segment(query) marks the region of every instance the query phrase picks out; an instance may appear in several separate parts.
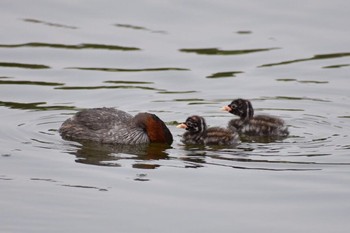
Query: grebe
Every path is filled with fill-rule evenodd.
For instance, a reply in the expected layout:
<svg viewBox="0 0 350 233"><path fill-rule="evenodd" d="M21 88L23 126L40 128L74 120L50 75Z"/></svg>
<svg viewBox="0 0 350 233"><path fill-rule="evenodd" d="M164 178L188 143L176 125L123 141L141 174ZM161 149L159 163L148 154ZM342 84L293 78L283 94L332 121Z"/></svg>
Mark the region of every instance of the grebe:
<svg viewBox="0 0 350 233"><path fill-rule="evenodd" d="M230 130L218 127L213 127L207 128L207 126L204 118L200 116L194 115L187 118L186 122L180 124L176 127L186 129L186 131L182 137L182 142L186 144L217 145L233 145L239 143L239 137L237 133Z"/></svg>
<svg viewBox="0 0 350 233"><path fill-rule="evenodd" d="M147 113L140 113L134 116L131 115L123 111L112 108L94 108L80 111L70 118L65 121L60 128L59 131L63 139L78 141L90 141L109 144L127 144L131 145L138 144L157 143L172 144L173 138L171 133L163 121L153 114Z"/></svg>
<svg viewBox="0 0 350 233"><path fill-rule="evenodd" d="M233 119L229 122L228 127L230 129L236 131L241 135L252 136L258 136L281 137L285 137L289 135L288 128L283 120L279 118L274 116L262 115L258 115L254 116L254 111L251 103L249 100L241 99L235 99L228 105L223 107L222 109L240 117L239 119Z"/></svg>

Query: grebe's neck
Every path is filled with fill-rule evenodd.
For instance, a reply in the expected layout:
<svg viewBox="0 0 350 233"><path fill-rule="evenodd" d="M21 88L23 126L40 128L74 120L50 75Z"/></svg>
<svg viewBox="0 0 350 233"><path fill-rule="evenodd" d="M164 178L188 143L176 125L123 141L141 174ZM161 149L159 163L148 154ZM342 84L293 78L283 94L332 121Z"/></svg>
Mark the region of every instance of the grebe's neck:
<svg viewBox="0 0 350 233"><path fill-rule="evenodd" d="M173 138L171 133L163 121L159 119L156 115L148 113L138 113L134 118L134 123L144 129L152 143L165 143L171 145L173 141Z"/></svg>
<svg viewBox="0 0 350 233"><path fill-rule="evenodd" d="M241 109L241 113L240 118L242 121L248 121L253 118L254 114L254 110L250 101L248 100L244 100L245 103L244 104L242 107L244 109Z"/></svg>

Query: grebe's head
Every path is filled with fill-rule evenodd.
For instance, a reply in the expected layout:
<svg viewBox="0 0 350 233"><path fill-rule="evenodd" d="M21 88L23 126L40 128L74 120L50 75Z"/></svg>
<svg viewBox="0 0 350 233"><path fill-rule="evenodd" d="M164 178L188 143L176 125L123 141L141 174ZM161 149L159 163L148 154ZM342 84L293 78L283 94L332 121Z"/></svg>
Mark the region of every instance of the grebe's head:
<svg viewBox="0 0 350 233"><path fill-rule="evenodd" d="M228 105L223 107L222 109L240 117L243 120L248 120L253 117L254 113L254 111L251 103L249 100L241 99L235 99Z"/></svg>
<svg viewBox="0 0 350 233"><path fill-rule="evenodd" d="M170 131L167 127L163 121L154 114L148 113L138 113L134 118L134 120L138 126L144 129L152 143L163 143L171 145L173 141L173 137Z"/></svg>
<svg viewBox="0 0 350 233"><path fill-rule="evenodd" d="M199 133L204 132L207 128L207 126L204 118L196 115L195 115L188 117L186 120L186 122L182 123L177 126L179 128L183 128L192 133Z"/></svg>

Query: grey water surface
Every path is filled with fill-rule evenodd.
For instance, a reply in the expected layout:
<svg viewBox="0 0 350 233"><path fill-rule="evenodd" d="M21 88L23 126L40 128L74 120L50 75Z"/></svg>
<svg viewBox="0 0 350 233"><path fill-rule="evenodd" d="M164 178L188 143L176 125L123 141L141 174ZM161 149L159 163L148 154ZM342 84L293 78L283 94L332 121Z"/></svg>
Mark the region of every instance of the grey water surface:
<svg viewBox="0 0 350 233"><path fill-rule="evenodd" d="M260 1L256 0L240 1L209 0L165 1L154 0L128 1L87 0L17 1L1 0L0 5L0 129L0 232L258 232L333 232L348 232L350 228L350 28L350 1L340 0L279 1L275 0ZM166 122L175 139L171 147L115 147L107 145L83 144L62 140L57 131L62 122L81 109L103 106L117 108L133 114L144 111L155 113ZM186 147L179 141L183 131L175 126L190 115L197 114L205 117L209 125L225 127L233 116L219 109L237 97L251 99L256 113L276 115L287 121L291 135L285 140L266 142L243 142L234 148Z"/></svg>

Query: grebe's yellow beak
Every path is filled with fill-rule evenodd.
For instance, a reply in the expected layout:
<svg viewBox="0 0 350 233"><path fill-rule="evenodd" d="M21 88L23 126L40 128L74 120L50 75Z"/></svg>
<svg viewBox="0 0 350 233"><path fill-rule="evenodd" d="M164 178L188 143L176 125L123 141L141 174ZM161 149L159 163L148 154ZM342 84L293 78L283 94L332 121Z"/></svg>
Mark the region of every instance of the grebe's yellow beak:
<svg viewBox="0 0 350 233"><path fill-rule="evenodd" d="M223 111L227 111L228 112L232 111L232 108L228 106L225 106L220 109Z"/></svg>
<svg viewBox="0 0 350 233"><path fill-rule="evenodd" d="M187 127L188 126L184 123L182 123L180 124L175 127L180 128L186 129Z"/></svg>

